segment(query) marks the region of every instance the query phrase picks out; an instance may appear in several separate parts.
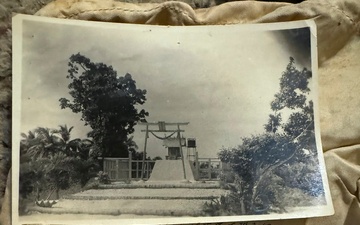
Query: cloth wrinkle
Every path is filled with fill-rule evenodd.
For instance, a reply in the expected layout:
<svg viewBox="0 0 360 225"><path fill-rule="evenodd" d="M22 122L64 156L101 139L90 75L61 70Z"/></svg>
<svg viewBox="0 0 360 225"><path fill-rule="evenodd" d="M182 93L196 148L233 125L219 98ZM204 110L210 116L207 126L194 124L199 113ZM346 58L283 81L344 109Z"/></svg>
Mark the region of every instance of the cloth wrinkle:
<svg viewBox="0 0 360 225"><path fill-rule="evenodd" d="M73 13L73 14L68 16L68 18L75 18L75 17L85 13L92 12L110 11L117 11L128 12L141 13L154 11L165 6L161 5L157 5L156 7L149 9L133 9L120 7L110 8L102 8L98 9L84 10L82 11L77 13ZM174 7L173 7L168 7L166 8L175 9ZM177 12L176 10L175 12Z"/></svg>
<svg viewBox="0 0 360 225"><path fill-rule="evenodd" d="M162 9L167 9L171 11L175 14L181 14L192 21L193 23L202 24L198 21L185 10L183 8L185 7L181 7L179 6L186 4L182 2L172 1L170 1L159 4L158 4L151 8L147 9L140 9L126 8L118 6L109 7L105 8L101 8L84 10L80 11L80 12L68 14L65 10L61 10L61 12L64 16L61 18L70 19L75 19L84 14L94 12L94 13L99 12L115 12L120 11L120 13L123 12L127 12L136 14L147 13ZM67 9L71 9L71 5L70 4ZM141 6L141 3L137 5Z"/></svg>
<svg viewBox="0 0 360 225"><path fill-rule="evenodd" d="M355 194L358 201L360 204L360 176L357 180L356 185L357 183L357 186Z"/></svg>
<svg viewBox="0 0 360 225"><path fill-rule="evenodd" d="M349 21L355 26L356 24L354 19L352 19L352 17L347 14L344 10L339 8L339 7L328 2L328 3L330 6L331 7L335 9L345 16L347 18L348 18Z"/></svg>

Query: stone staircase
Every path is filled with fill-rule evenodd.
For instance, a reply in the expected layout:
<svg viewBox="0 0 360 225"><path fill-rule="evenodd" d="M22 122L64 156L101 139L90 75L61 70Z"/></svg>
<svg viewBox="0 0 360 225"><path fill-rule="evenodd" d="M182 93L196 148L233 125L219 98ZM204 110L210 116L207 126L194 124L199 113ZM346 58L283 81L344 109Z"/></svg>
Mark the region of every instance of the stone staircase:
<svg viewBox="0 0 360 225"><path fill-rule="evenodd" d="M204 216L203 207L205 203L217 198L226 193L227 191L220 189L218 182L209 182L205 183L199 182L146 182L140 181L128 184L119 182L108 185L100 185L97 189L93 189L67 196L59 200L59 202L51 208L44 208L37 206L32 207L29 211L34 211L42 213L59 214L85 214L108 215L121 215L126 214L145 215L168 216Z"/></svg>

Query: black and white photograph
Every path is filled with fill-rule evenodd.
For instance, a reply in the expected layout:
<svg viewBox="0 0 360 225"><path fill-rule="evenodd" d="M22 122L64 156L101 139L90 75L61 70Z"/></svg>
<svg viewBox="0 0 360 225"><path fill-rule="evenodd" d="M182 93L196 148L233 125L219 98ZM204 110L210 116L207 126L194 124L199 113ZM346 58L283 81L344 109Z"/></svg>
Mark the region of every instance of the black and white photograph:
<svg viewBox="0 0 360 225"><path fill-rule="evenodd" d="M104 23L18 15L13 18L13 63L14 67L13 104L13 219L16 224L37 223L86 224L97 223L121 223L132 224L161 223L169 224L242 221L316 217L333 214L333 209L325 169L319 130L316 38L316 28L313 20L270 24L195 26L186 27Z"/></svg>

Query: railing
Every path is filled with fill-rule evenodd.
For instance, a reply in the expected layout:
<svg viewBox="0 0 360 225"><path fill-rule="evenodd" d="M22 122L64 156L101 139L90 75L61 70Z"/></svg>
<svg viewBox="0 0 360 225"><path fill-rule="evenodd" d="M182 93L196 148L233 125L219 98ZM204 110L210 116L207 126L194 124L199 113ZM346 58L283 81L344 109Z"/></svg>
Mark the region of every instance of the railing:
<svg viewBox="0 0 360 225"><path fill-rule="evenodd" d="M133 160L130 158L104 158L103 170L107 173L112 181L140 180L142 171L143 161L141 160ZM198 180L208 181L215 180L219 180L222 172L230 169L229 164L221 162L218 158L198 158L196 155L195 160L190 160L192 167L195 179ZM155 160L145 160L144 165L145 166L144 170L143 179L145 180L149 179L155 164Z"/></svg>
<svg viewBox="0 0 360 225"><path fill-rule="evenodd" d="M110 180L114 181L127 180L140 180L142 171L143 161L141 160L134 160L127 158L104 158L103 167L104 172L108 173ZM143 179L147 180L150 176L155 163L155 161L151 160L145 160L144 165L145 166Z"/></svg>
<svg viewBox="0 0 360 225"><path fill-rule="evenodd" d="M221 162L220 159L216 158L198 158L192 163L195 164L195 167L196 172L195 176L196 176L198 180L219 180L221 175L222 171L226 170L230 169L229 168L228 164Z"/></svg>
<svg viewBox="0 0 360 225"><path fill-rule="evenodd" d="M131 170L129 171L129 175L131 178L131 180L139 180L141 179L142 167L142 160L130 160L131 166ZM144 165L145 165L144 176L143 176L145 180L149 179L153 168L154 168L155 162L156 161L150 160L145 160Z"/></svg>

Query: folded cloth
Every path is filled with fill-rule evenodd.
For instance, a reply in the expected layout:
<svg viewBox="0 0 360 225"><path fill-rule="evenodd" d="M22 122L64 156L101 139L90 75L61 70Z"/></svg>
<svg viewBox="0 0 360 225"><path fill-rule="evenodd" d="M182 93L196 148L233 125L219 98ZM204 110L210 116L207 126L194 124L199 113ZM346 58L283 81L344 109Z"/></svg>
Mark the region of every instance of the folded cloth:
<svg viewBox="0 0 360 225"><path fill-rule="evenodd" d="M297 4L271 2L251 1L247 1L231 2L217 6L203 9L193 9L187 3L171 1L158 4L152 4L148 3L140 4L134 4L121 2L110 0L58 0L49 4L37 12L36 15L63 18L98 21L145 24L166 25L209 25L222 24L255 23L280 22L314 18L318 27L318 35L319 63L323 62L335 54L346 44L350 37L354 36L359 30L359 23L360 7L358 0L338 0L334 1L324 0L310 0Z"/></svg>
<svg viewBox="0 0 360 225"><path fill-rule="evenodd" d="M244 1L230 2L209 8L195 9L183 2L173 2L135 4L109 0L57 0L50 3L38 11L35 15L61 18L111 22L163 25L203 25L280 22L304 19L314 19L317 25L319 72L319 100L321 131L325 159L335 211L335 215L327 217L280 221L271 224L279 224L336 225L340 224L353 225L358 224L360 220L360 146L360 96L359 74L360 68L359 54L360 50L360 0L308 0L298 4L279 2ZM6 222L6 214L2 213L2 222Z"/></svg>

